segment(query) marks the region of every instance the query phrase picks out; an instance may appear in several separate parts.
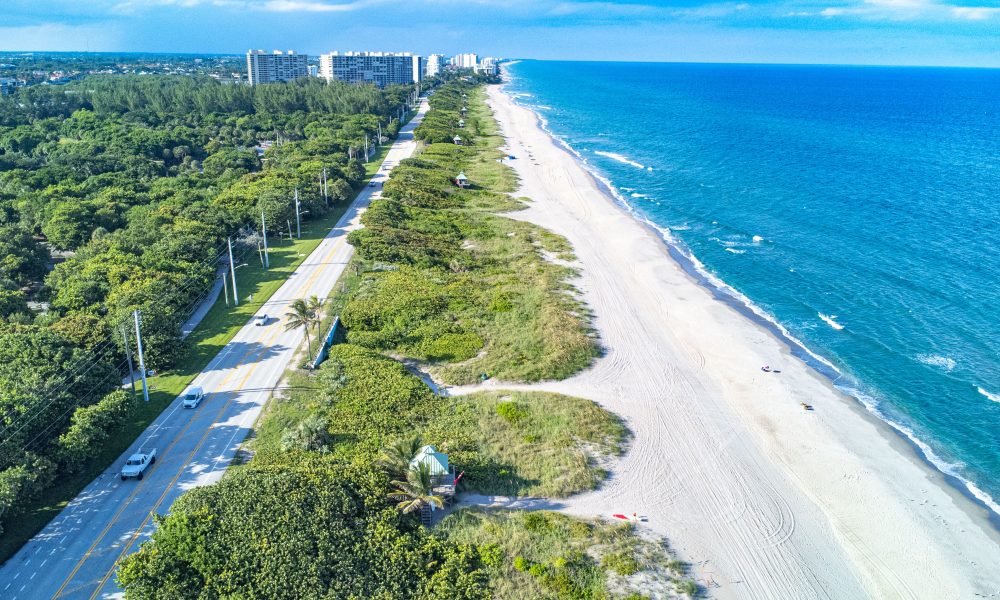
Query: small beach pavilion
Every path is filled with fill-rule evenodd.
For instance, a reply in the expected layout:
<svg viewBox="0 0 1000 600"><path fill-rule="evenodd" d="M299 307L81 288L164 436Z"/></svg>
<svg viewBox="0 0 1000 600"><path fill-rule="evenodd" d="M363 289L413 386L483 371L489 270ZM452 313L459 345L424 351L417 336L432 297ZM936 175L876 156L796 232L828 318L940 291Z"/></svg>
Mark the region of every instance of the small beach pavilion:
<svg viewBox="0 0 1000 600"><path fill-rule="evenodd" d="M438 451L434 445L426 445L421 448L409 463L411 469L419 468L421 464L426 465L431 476L432 488L432 493L442 497L446 506L452 504L455 497L456 475L454 466L449 463L448 455ZM432 519L433 507L426 507L421 512L421 521L428 525Z"/></svg>
<svg viewBox="0 0 1000 600"><path fill-rule="evenodd" d="M462 145L463 143L462 139L460 136L456 135L453 139L454 144L457 145Z"/></svg>
<svg viewBox="0 0 1000 600"><path fill-rule="evenodd" d="M463 170L455 179L455 184L460 188L466 188L468 185L468 179Z"/></svg>

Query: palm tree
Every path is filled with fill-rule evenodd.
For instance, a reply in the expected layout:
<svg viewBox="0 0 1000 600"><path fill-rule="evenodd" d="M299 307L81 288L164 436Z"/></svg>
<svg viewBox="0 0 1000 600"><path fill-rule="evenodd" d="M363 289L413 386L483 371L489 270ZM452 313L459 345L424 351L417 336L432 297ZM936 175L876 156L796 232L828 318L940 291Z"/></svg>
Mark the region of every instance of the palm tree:
<svg viewBox="0 0 1000 600"><path fill-rule="evenodd" d="M410 467L410 463L415 455L419 452L423 445L422 439L419 435L411 438L397 440L394 444L383 449L380 458L379 462L389 473L392 477L405 477Z"/></svg>
<svg viewBox="0 0 1000 600"><path fill-rule="evenodd" d="M441 496L432 494L433 484L429 465L422 462L408 470L406 481L396 480L390 483L397 488L387 496L391 499L398 501L397 507L402 513L406 514L423 509L426 506L434 506L443 509L444 501Z"/></svg>
<svg viewBox="0 0 1000 600"><path fill-rule="evenodd" d="M309 357L312 361L311 340L309 334L309 327L313 322L315 316L304 299L298 299L292 302L290 306L292 310L287 316L287 321L285 327L286 332L300 327L304 329L306 338Z"/></svg>
<svg viewBox="0 0 1000 600"><path fill-rule="evenodd" d="M313 321L315 325L317 334L317 340L319 337L319 327L321 323L321 309L325 301L320 299L314 295L307 300L306 305L313 315Z"/></svg>

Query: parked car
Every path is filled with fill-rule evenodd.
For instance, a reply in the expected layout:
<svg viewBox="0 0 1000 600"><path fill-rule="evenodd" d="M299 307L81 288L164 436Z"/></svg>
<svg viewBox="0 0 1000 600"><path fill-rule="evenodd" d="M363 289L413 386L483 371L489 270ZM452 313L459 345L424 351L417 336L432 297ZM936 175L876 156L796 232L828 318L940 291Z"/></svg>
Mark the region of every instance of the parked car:
<svg viewBox="0 0 1000 600"><path fill-rule="evenodd" d="M204 393L201 387L196 386L191 388L184 394L182 403L184 408L196 408L204 398Z"/></svg>
<svg viewBox="0 0 1000 600"><path fill-rule="evenodd" d="M148 452L139 452L130 456L122 468L120 475L123 481L129 478L134 478L142 481L144 473L150 465L154 464L156 459L156 450L153 449Z"/></svg>

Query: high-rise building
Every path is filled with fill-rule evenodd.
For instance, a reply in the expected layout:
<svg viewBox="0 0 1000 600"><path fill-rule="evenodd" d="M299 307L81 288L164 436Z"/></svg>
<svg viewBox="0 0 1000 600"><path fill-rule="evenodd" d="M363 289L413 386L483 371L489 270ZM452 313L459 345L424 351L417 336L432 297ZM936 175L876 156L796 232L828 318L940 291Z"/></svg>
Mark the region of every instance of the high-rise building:
<svg viewBox="0 0 1000 600"><path fill-rule="evenodd" d="M457 68L461 68L476 69L478 62L478 55L474 53L457 54L451 59L450 64Z"/></svg>
<svg viewBox="0 0 1000 600"><path fill-rule="evenodd" d="M425 73L427 77L432 77L440 73L443 67L443 55L439 54L430 54L426 60L426 69Z"/></svg>
<svg viewBox="0 0 1000 600"><path fill-rule="evenodd" d="M408 84L420 82L423 77L425 60L421 57L408 53L366 52L333 52L321 55L319 74L329 81L335 79L352 83L370 83L382 87L394 84Z"/></svg>
<svg viewBox="0 0 1000 600"><path fill-rule="evenodd" d="M291 51L284 52L276 51L269 53L262 50L249 50L247 54L247 67L249 84L254 85L267 83L291 81L309 75L308 66L308 56Z"/></svg>
<svg viewBox="0 0 1000 600"><path fill-rule="evenodd" d="M476 68L477 72L492 75L498 74L499 70L499 59L491 57L483 57Z"/></svg>

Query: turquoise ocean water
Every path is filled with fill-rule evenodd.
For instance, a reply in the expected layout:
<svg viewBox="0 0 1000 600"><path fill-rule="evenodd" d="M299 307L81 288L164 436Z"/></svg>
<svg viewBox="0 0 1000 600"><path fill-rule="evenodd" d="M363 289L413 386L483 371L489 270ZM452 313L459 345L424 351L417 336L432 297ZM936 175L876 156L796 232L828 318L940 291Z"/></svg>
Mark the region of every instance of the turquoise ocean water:
<svg viewBox="0 0 1000 600"><path fill-rule="evenodd" d="M909 439L922 455L951 477L951 481L1000 515L1000 70L524 61L509 66L510 90L519 102L537 111L550 132L567 145L641 218L656 226L710 280L797 340L841 387Z"/></svg>

